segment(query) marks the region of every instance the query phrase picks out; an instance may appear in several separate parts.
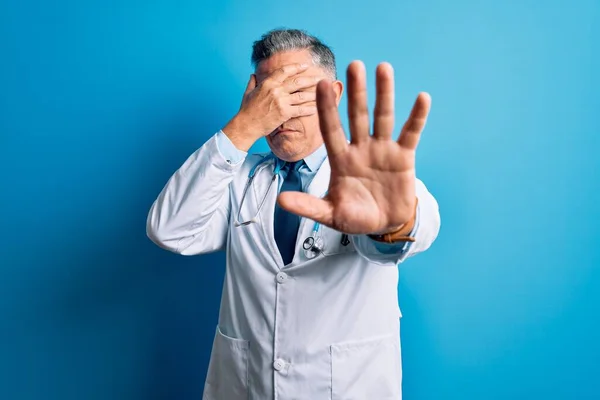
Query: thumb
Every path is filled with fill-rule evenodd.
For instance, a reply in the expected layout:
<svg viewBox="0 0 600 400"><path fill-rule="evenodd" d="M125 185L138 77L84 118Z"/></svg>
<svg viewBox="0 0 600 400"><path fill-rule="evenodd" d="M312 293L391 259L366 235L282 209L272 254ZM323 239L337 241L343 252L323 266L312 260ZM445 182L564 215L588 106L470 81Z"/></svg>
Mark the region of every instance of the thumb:
<svg viewBox="0 0 600 400"><path fill-rule="evenodd" d="M333 208L330 202L306 193L300 192L286 191L278 195L278 202L281 207L294 214L307 218L324 225L331 226L333 221Z"/></svg>
<svg viewBox="0 0 600 400"><path fill-rule="evenodd" d="M256 78L255 74L251 74L251 75L246 88L245 91L244 96L248 95L256 86Z"/></svg>

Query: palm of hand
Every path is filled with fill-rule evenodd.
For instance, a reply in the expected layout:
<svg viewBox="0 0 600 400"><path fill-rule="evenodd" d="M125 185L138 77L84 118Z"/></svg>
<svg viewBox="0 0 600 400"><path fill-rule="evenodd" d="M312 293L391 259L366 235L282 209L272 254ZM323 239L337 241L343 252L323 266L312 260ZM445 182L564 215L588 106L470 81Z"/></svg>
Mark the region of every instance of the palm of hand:
<svg viewBox="0 0 600 400"><path fill-rule="evenodd" d="M391 139L394 124L393 107L393 72L388 64L379 65L377 72L377 94L372 137L369 129L364 68L361 63L354 62L348 67L348 105L351 139L351 143L347 143L339 118L337 107L329 82L321 81L317 89L317 100L321 129L331 165L331 173L328 194L322 199L304 193L294 192L281 193L279 203L289 211L316 221L342 232L352 234L381 233L395 230L413 217L416 202L415 189L415 151L430 108L430 100L428 94L420 94L397 142Z"/></svg>
<svg viewBox="0 0 600 400"><path fill-rule="evenodd" d="M404 154L405 150L392 141L372 140L357 146L351 145L345 153L338 156L331 165L332 169L328 194L325 199L331 206L331 221L323 221L334 229L347 233L370 233L386 231L389 227L396 227L405 223L411 218L414 207L414 182L415 176L414 169L409 160L415 157L411 154Z"/></svg>

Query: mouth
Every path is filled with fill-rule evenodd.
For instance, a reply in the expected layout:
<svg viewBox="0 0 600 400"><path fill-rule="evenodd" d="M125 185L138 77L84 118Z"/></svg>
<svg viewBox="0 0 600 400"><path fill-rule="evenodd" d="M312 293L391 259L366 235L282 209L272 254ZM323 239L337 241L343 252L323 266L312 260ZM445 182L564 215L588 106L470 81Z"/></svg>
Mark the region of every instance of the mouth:
<svg viewBox="0 0 600 400"><path fill-rule="evenodd" d="M277 130L270 134L271 139L272 138L281 134L287 134L292 133L297 131L291 130L283 129L285 130Z"/></svg>

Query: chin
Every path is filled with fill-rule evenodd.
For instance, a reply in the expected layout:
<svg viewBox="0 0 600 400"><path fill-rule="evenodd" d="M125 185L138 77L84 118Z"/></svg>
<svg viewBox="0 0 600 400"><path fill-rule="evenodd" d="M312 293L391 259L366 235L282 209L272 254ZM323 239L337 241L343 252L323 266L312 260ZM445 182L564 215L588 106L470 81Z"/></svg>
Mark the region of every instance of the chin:
<svg viewBox="0 0 600 400"><path fill-rule="evenodd" d="M291 162L296 161L302 157L299 157L299 152L293 149L277 147L272 146L271 149L274 154L279 158L285 161L289 161Z"/></svg>
<svg viewBox="0 0 600 400"><path fill-rule="evenodd" d="M302 157L298 157L302 152L302 146L295 141L285 140L278 140L278 138L268 138L267 141L272 151L276 156L285 161L296 161Z"/></svg>

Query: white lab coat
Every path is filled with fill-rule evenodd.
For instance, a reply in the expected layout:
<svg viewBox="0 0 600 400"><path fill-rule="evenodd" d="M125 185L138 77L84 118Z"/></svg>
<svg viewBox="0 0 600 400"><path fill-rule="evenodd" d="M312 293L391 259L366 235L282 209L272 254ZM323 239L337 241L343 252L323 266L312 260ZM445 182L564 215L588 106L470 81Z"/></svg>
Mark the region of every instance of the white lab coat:
<svg viewBox="0 0 600 400"><path fill-rule="evenodd" d="M426 250L437 236L440 224L437 202L419 180L416 186L419 203L419 223L415 240L406 256L376 256L353 236L349 244L342 244L341 233L327 227L321 228L325 246L323 254L309 261L301 249L301 243L311 234L314 222L303 218L300 223L296 255L291 264L284 266L274 238L273 222L277 188L275 183L259 216L259 223L240 227L233 226L249 171L264 155L248 155L245 160L234 165L223 159L214 136L194 152L170 179L152 206L147 219L147 235L162 248L184 255L196 255L221 250L226 250L226 269L220 309L204 391L203 400L322 400L401 400L400 311L397 298L398 264L408 257ZM247 194L240 219L247 220L253 217L273 175L273 167L260 170ZM308 193L321 197L329 185L330 167L327 158L308 187Z"/></svg>

